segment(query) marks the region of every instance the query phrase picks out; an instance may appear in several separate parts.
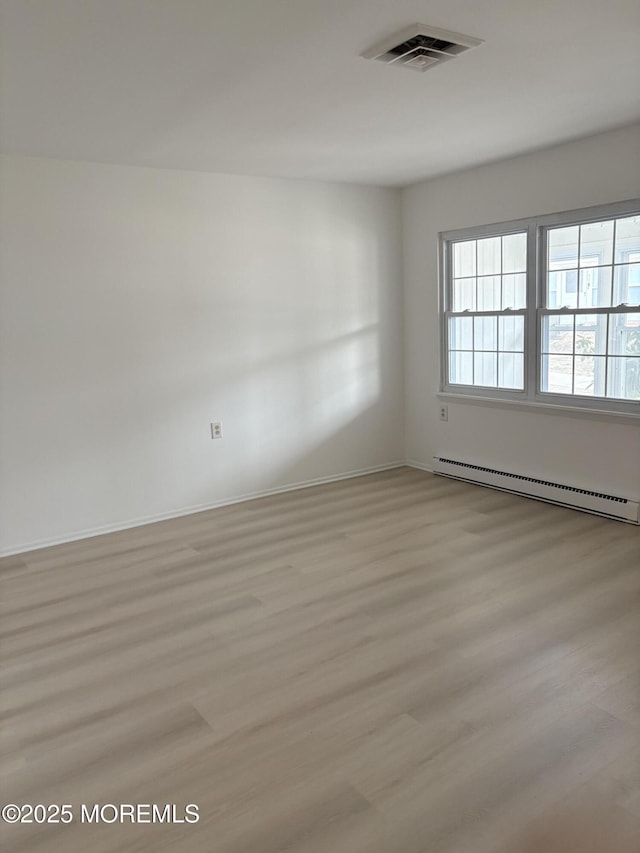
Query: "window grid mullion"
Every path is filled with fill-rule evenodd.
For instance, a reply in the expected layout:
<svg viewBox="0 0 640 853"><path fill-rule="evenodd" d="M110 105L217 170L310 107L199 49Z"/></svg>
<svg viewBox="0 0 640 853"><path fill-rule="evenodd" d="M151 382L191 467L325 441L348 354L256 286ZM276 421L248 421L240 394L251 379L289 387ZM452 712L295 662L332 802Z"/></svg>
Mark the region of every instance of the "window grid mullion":
<svg viewBox="0 0 640 853"><path fill-rule="evenodd" d="M587 308L577 309L549 309L541 308L540 312L542 316L556 316L591 315L596 314L609 315L633 313L638 313L640 310L640 306L626 305L619 306L595 306Z"/></svg>
<svg viewBox="0 0 640 853"><path fill-rule="evenodd" d="M576 358L576 319L574 315L572 325L573 340L572 353L572 387L571 394L575 396L575 380Z"/></svg>
<svg viewBox="0 0 640 853"><path fill-rule="evenodd" d="M576 304L577 308L583 307L580 305L581 289L581 247L582 229L581 225L578 225L578 234L577 257L576 271L577 275L576 292Z"/></svg>
<svg viewBox="0 0 640 853"><path fill-rule="evenodd" d="M472 384L476 385L475 384L475 331L475 320L476 319L472 318L472 359L471 357L472 365ZM477 247L477 240L476 245Z"/></svg>
<svg viewBox="0 0 640 853"><path fill-rule="evenodd" d="M504 235L502 235L500 243L501 256L500 275L500 288L499 305L502 310L503 303L503 287L504 265Z"/></svg>
<svg viewBox="0 0 640 853"><path fill-rule="evenodd" d="M540 278L541 270L545 269L540 257L545 250L545 243L544 234L531 223L527 229L527 262L526 295L527 315L525 321L524 361L524 390L529 400L534 400L537 392L539 383L540 367L538 363L538 355L541 330L538 315L538 305L542 300L542 290L544 286Z"/></svg>
<svg viewBox="0 0 640 853"><path fill-rule="evenodd" d="M609 341L610 315L606 314L605 350L605 396L607 396L609 392L609 360L610 356L609 349ZM615 248L615 241L614 246Z"/></svg>
<svg viewBox="0 0 640 853"><path fill-rule="evenodd" d="M611 268L610 302L612 306L614 303L614 294L616 278L616 251L617 229L617 221L615 218L613 222L612 249ZM620 293L616 298L616 302L620 301Z"/></svg>
<svg viewBox="0 0 640 853"><path fill-rule="evenodd" d="M522 316L526 316L527 312L526 309L519 309L515 310L511 309L505 309L501 310L471 311L450 311L446 313L452 317L458 317L462 318L466 317L487 316L502 316L507 317ZM594 313L593 311L588 313Z"/></svg>
<svg viewBox="0 0 640 853"><path fill-rule="evenodd" d="M478 240L475 240L475 303L475 309L478 309L479 302L479 298L478 277L479 277L478 270Z"/></svg>

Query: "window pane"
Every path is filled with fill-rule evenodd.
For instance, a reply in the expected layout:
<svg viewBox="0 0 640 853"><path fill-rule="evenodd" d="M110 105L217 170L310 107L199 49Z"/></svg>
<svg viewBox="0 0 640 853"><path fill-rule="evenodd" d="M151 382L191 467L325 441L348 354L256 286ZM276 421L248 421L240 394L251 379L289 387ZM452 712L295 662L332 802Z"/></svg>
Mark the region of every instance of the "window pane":
<svg viewBox="0 0 640 853"><path fill-rule="evenodd" d="M516 273L526 271L526 259L527 237L526 233L503 236L502 241L502 273Z"/></svg>
<svg viewBox="0 0 640 853"><path fill-rule="evenodd" d="M453 310L457 312L468 310L472 311L476 310L476 278L468 278L464 279L454 280L453 285Z"/></svg>
<svg viewBox="0 0 640 853"><path fill-rule="evenodd" d="M453 276L457 278L476 275L476 240L458 242L453 244Z"/></svg>
<svg viewBox="0 0 640 853"><path fill-rule="evenodd" d="M486 276L477 278L477 311L499 310L501 298L500 295L500 276Z"/></svg>
<svg viewBox="0 0 640 853"><path fill-rule="evenodd" d="M526 307L526 274L518 274L516 275L504 275L502 278L502 309L521 309Z"/></svg>
<svg viewBox="0 0 640 853"><path fill-rule="evenodd" d="M578 226L571 226L569 227L557 228L549 229L547 234L548 244L548 260L550 264L556 262L562 262L561 266L568 267L578 266L578 240L579 230Z"/></svg>
<svg viewBox="0 0 640 853"><path fill-rule="evenodd" d="M543 318L542 339L542 351L548 353L573 353L574 349L574 315L551 315Z"/></svg>
<svg viewBox="0 0 640 853"><path fill-rule="evenodd" d="M640 215L616 220L615 259L616 263L625 262L631 259L628 256L630 252L640 252Z"/></svg>
<svg viewBox="0 0 640 853"><path fill-rule="evenodd" d="M604 396L605 386L605 373L606 367L605 363L606 359L600 356L591 356L577 355L575 361L574 393L583 396Z"/></svg>
<svg viewBox="0 0 640 853"><path fill-rule="evenodd" d="M497 350L497 317L474 317L475 350Z"/></svg>
<svg viewBox="0 0 640 853"><path fill-rule="evenodd" d="M452 350L473 350L473 318L469 317L463 318L450 318L449 323L449 348Z"/></svg>
<svg viewBox="0 0 640 853"><path fill-rule="evenodd" d="M580 266L591 265L606 265L612 263L613 253L613 220L585 224L580 227Z"/></svg>
<svg viewBox="0 0 640 853"><path fill-rule="evenodd" d="M547 308L577 308L577 281L578 271L577 270L570 270L550 271L548 277L548 289Z"/></svg>
<svg viewBox="0 0 640 853"><path fill-rule="evenodd" d="M575 320L575 352L579 355L606 355L607 328L607 315L576 315Z"/></svg>
<svg viewBox="0 0 640 853"><path fill-rule="evenodd" d="M640 400L640 357L630 357L628 358L609 358L608 364L607 397L630 400Z"/></svg>
<svg viewBox="0 0 640 853"><path fill-rule="evenodd" d="M640 263L626 264L615 267L615 277L614 284L613 305L616 306L621 304L636 305L640 304Z"/></svg>
<svg viewBox="0 0 640 853"><path fill-rule="evenodd" d="M578 307L584 308L589 307L611 307L611 291L612 271L612 267L598 267L594 268L580 269L580 283Z"/></svg>
<svg viewBox="0 0 640 853"><path fill-rule="evenodd" d="M524 318L520 316L513 317L499 317L499 344L498 349L502 351L523 352L524 348Z"/></svg>
<svg viewBox="0 0 640 853"><path fill-rule="evenodd" d="M478 257L477 262L478 266L477 275L484 275L499 274L501 271L501 237L495 237L493 238L487 238L477 241L477 247Z"/></svg>
<svg viewBox="0 0 640 853"><path fill-rule="evenodd" d="M542 369L541 386L543 391L551 393L571 394L573 385L573 357L569 355L542 355Z"/></svg>
<svg viewBox="0 0 640 853"><path fill-rule="evenodd" d="M631 313L627 314L612 314L609 318L609 354L614 356L635 355L640 355L640 313Z"/></svg>
<svg viewBox="0 0 640 853"><path fill-rule="evenodd" d="M559 300L558 288L559 286L559 279L557 273L549 273L547 280L547 292L546 307L552 309L561 307Z"/></svg>
<svg viewBox="0 0 640 853"><path fill-rule="evenodd" d="M524 387L523 364L523 355L518 353L499 353L498 358L498 383L499 387L504 388L522 390Z"/></svg>
<svg viewBox="0 0 640 853"><path fill-rule="evenodd" d="M449 382L453 384L473 385L473 354L470 352L451 352L449 355Z"/></svg>
<svg viewBox="0 0 640 853"><path fill-rule="evenodd" d="M496 353L480 352L474 353L474 376L475 384L495 387L497 384L497 362Z"/></svg>

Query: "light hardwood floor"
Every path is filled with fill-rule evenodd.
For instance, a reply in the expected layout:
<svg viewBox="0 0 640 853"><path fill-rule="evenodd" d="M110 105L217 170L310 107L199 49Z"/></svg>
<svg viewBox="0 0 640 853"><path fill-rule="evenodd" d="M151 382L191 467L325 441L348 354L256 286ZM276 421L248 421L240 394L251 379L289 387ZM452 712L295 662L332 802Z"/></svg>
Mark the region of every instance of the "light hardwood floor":
<svg viewBox="0 0 640 853"><path fill-rule="evenodd" d="M196 803L201 817L194 825L4 825L4 849L21 853L130 851L160 853L634 853L640 851L640 531L636 528L404 468L250 502L1 560L2 790L4 802L74 804L126 803Z"/></svg>

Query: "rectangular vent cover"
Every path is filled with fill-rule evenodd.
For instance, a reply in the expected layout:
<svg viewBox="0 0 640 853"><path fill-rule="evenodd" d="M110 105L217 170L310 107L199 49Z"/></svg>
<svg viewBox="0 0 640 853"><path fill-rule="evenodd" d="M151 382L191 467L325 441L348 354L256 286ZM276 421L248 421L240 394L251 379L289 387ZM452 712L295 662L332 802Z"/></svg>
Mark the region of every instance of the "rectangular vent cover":
<svg viewBox="0 0 640 853"><path fill-rule="evenodd" d="M425 26L421 24L414 24L379 43L361 54L364 58L372 59L422 72L435 65L453 58L468 50L481 44L482 40L457 33Z"/></svg>
<svg viewBox="0 0 640 853"><path fill-rule="evenodd" d="M434 473L514 493L528 497L637 524L640 522L640 503L626 498L557 483L529 476L511 473L461 461L438 457L434 457Z"/></svg>

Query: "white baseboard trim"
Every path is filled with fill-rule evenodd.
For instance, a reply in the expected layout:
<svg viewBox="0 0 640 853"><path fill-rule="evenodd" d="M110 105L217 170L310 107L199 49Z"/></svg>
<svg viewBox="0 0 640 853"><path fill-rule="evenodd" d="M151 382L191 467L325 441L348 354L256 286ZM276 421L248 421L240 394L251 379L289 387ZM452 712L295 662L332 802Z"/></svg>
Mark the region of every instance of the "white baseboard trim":
<svg viewBox="0 0 640 853"><path fill-rule="evenodd" d="M403 464L407 467L409 467L430 473L433 473L433 467L417 461L412 460L408 460Z"/></svg>
<svg viewBox="0 0 640 853"><path fill-rule="evenodd" d="M127 521L83 530L48 539L40 540L0 549L0 557L19 555L50 546L69 543L110 533L134 528L162 521L181 517L277 494L358 477L406 466L416 467L404 461L396 461L390 463L317 478L236 496L202 504L190 506L153 515L140 517Z"/></svg>

